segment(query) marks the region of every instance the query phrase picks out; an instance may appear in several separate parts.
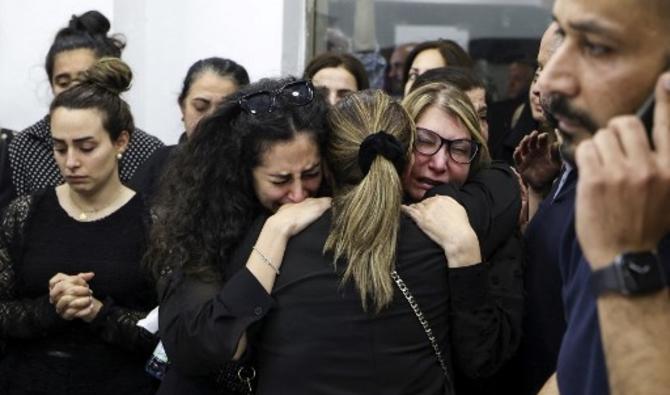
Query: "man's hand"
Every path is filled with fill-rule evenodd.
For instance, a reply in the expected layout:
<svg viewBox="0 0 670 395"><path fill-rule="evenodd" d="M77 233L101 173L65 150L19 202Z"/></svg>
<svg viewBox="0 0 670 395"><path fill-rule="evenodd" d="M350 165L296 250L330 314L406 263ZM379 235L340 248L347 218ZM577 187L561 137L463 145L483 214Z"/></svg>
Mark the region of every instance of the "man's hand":
<svg viewBox="0 0 670 395"><path fill-rule="evenodd" d="M558 174L561 167L561 162L558 152L558 144L551 137L548 133L540 133L534 130L532 133L524 137L516 148L513 155L516 167L525 182L534 190L538 192L548 189L548 187Z"/></svg>
<svg viewBox="0 0 670 395"><path fill-rule="evenodd" d="M593 139L582 142L576 150L576 161L579 171L576 201L576 230L584 254L594 269L606 266L620 253L650 250L654 250L663 236L670 231L670 72L660 78L656 87L656 97L655 116L652 137L655 149L651 148L648 136L640 120L633 116L616 117L610 121L607 127L597 132Z"/></svg>

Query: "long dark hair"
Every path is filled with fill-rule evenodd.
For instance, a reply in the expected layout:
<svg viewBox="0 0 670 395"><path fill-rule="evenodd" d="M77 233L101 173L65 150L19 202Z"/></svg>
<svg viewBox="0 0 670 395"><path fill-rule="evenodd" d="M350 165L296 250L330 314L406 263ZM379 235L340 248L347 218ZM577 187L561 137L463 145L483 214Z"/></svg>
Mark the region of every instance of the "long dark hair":
<svg viewBox="0 0 670 395"><path fill-rule="evenodd" d="M259 165L262 154L276 142L292 140L297 133L306 133L313 137L321 152L326 141L328 128L326 116L327 106L322 97L316 95L310 103L300 106L287 105L274 108L272 112L261 111L254 116L244 112L238 103L239 98L250 93L264 90L271 91L278 89L294 79L273 80L266 79L250 85L230 97L211 115L200 122L193 137L174 157L164 175L154 209L155 215L150 245L144 261L156 277L174 268L182 268L185 273L206 280L220 279L223 266L253 220L264 210L257 199L253 186L252 170Z"/></svg>

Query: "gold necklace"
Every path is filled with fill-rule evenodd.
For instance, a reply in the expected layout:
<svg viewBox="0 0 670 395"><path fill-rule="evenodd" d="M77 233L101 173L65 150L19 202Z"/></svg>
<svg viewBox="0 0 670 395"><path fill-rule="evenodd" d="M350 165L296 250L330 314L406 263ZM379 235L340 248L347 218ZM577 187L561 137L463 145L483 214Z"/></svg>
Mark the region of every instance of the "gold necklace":
<svg viewBox="0 0 670 395"><path fill-rule="evenodd" d="M119 192L109 203L104 206L100 208L95 208L86 210L79 206L73 198L71 190L70 193L70 201L74 207L80 211L78 217L80 221L87 221L93 218L95 214L106 209L114 204L118 199L118 197L122 194L123 190L122 187Z"/></svg>

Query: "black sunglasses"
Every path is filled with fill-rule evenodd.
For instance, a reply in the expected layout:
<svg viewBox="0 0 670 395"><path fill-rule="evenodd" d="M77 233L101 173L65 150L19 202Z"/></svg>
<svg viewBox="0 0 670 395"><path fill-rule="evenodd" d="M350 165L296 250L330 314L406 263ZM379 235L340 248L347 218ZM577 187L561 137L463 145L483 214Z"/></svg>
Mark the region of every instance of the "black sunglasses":
<svg viewBox="0 0 670 395"><path fill-rule="evenodd" d="M261 112L271 112L276 108L287 105L300 106L306 105L312 101L314 97L314 88L311 82L306 80L301 80L288 83L278 89L270 91L265 90L251 93L243 96L237 101L241 108L250 115L256 115Z"/></svg>
<svg viewBox="0 0 670 395"><path fill-rule="evenodd" d="M459 139L451 140L445 139L435 132L431 130L417 127L417 135L414 146L415 150L420 153L429 156L435 155L445 144L447 146L447 150L451 159L460 164L468 164L472 162L478 153L479 147L478 143L470 139Z"/></svg>

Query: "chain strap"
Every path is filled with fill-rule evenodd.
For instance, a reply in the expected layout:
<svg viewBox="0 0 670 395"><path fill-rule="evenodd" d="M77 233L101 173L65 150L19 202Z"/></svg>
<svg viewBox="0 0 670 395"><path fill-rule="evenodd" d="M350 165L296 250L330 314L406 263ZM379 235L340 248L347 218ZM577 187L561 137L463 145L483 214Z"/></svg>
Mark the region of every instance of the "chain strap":
<svg viewBox="0 0 670 395"><path fill-rule="evenodd" d="M395 269L391 273L392 280L393 279L409 304L419 321L425 332L432 347L449 386L451 388L451 382L446 363L444 359L436 338L433 333L428 322L424 316L418 304L411 293L409 289L399 275Z"/></svg>

